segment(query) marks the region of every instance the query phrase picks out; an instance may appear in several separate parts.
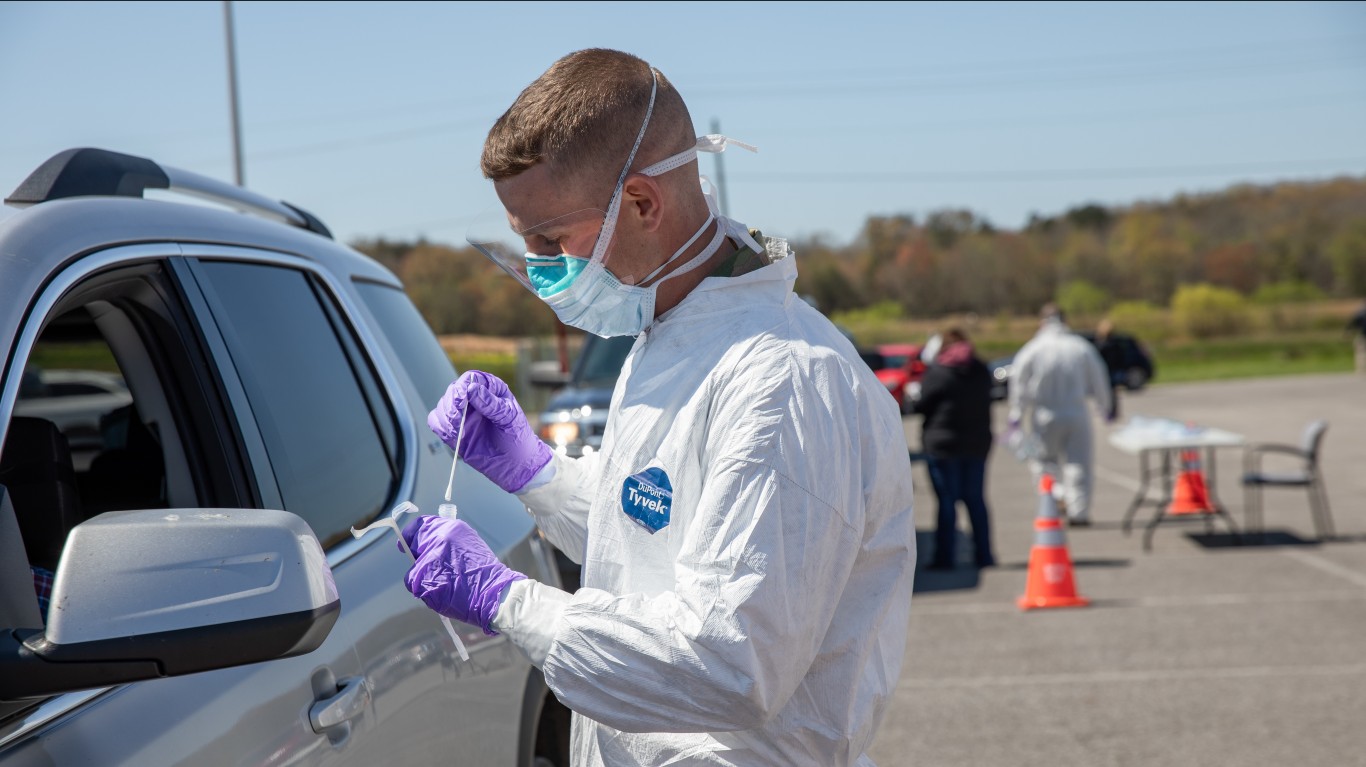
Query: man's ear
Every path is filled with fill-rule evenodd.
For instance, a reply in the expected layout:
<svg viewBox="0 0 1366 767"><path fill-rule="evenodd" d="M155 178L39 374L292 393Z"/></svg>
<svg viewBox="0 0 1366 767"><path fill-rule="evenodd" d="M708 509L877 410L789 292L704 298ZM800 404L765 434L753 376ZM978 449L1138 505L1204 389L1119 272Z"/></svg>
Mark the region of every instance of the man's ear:
<svg viewBox="0 0 1366 767"><path fill-rule="evenodd" d="M652 177L636 173L628 176L622 188L622 210L625 215L636 217L643 231L653 232L657 230L662 222L662 208L663 192L658 182Z"/></svg>

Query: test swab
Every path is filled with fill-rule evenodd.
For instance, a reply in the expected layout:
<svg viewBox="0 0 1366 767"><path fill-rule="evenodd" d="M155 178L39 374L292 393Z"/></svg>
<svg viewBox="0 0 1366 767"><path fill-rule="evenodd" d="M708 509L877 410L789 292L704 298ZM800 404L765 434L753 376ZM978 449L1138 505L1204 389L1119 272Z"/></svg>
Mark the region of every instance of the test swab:
<svg viewBox="0 0 1366 767"><path fill-rule="evenodd" d="M452 501L452 494L454 477L459 460L459 447L462 443L465 420L468 408L468 399L462 409L461 420L458 428L457 439L447 486L444 497L444 503L439 506L438 512L443 518L456 519L458 509Z"/></svg>
<svg viewBox="0 0 1366 767"><path fill-rule="evenodd" d="M358 539L371 530L378 529L382 532L386 528L392 529L398 538L399 547L415 561L415 556L404 540L397 518L404 513L419 511L418 507L410 502L404 501L394 508L388 517L379 519L366 526L359 529L351 527L350 531L354 538ZM467 650L456 632L450 619L445 616L439 615L440 619L454 643L460 658L465 661L470 660Z"/></svg>

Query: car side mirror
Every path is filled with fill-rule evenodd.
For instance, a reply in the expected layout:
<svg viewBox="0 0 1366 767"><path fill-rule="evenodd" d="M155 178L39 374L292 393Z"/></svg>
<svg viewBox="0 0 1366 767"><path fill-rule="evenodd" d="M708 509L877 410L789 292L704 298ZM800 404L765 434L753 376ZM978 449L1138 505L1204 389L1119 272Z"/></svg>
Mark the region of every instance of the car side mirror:
<svg viewBox="0 0 1366 767"><path fill-rule="evenodd" d="M306 522L285 511L247 509L164 509L106 512L72 529L58 565L45 630L0 628L0 700L13 700L236 666L308 653L322 644L340 614L340 602L323 549Z"/></svg>
<svg viewBox="0 0 1366 767"><path fill-rule="evenodd" d="M533 386L548 388L559 388L568 384L570 380L570 373L561 370L559 362L555 361L537 361L530 364L528 370L528 379Z"/></svg>

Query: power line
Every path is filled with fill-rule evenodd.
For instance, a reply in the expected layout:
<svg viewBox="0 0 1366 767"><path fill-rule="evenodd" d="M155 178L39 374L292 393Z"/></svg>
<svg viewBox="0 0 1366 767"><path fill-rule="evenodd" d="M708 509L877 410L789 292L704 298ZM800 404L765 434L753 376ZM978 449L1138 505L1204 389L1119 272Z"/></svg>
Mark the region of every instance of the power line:
<svg viewBox="0 0 1366 767"><path fill-rule="evenodd" d="M1322 95L1311 99L1262 100L1224 105L1211 108L1190 107L1163 113L1136 110L1099 114L1047 115L1040 119L1012 118L1007 127L986 118L967 118L959 120L893 126L881 123L841 127L804 126L807 130L787 134L843 132L888 133L946 129L1014 127L1023 124L1080 124L1110 121L1232 114L1241 106L1243 112L1258 112L1295 106L1319 106L1337 99L1366 95L1358 91ZM297 157L399 142L434 134L490 124L492 119L482 118L444 122L397 131L391 131L326 142L313 142L250 153L250 158L255 161Z"/></svg>
<svg viewBox="0 0 1366 767"><path fill-rule="evenodd" d="M1018 73L1030 68L1073 68L1092 64L1113 65L1128 61L1150 64L1156 61L1187 58L1202 59L1246 52L1260 58L1279 52L1303 49L1317 51L1334 44L1358 45L1366 41L1366 35L1352 35L1282 40L1256 41L1190 48L1114 51L1097 54L969 62L956 62L952 67L936 69L919 66L898 68L885 66L811 70L789 69L765 73L751 72L749 77L765 77L782 82L797 79L807 83L813 78L830 75L863 78L871 76L925 76L948 77L997 72ZM720 78L722 82L733 83L735 72L692 75L691 79ZM689 78L685 75L674 79L686 83ZM750 88L762 83L751 82Z"/></svg>
<svg viewBox="0 0 1366 767"><path fill-rule="evenodd" d="M1118 52L1095 55L962 63L946 69L890 69L886 67L812 71L790 70L774 73L751 73L743 83L735 83L735 72L675 77L690 97L709 94L752 98L757 89L764 95L784 95L784 82L789 95L805 96L876 92L882 90L951 90L968 92L972 84L922 83L926 80L977 77L995 72L1021 78L1030 67L1044 69L1063 67L1067 70L1055 73L1075 78L1075 68L1087 65L1118 66L1129 60L1148 66L1172 58L1216 59L1215 63L1266 66L1274 64L1269 57L1303 48L1318 49L1336 43L1355 43L1366 39L1358 35L1290 41L1263 41L1197 48ZM324 123L328 125L401 115L407 113L458 108L463 111L498 112L507 104L493 93L474 99L445 98L273 119L254 120L247 126L254 131ZM139 134L138 140L165 142L190 140L214 135L206 131L176 131L158 134ZM1130 72L1126 73L1090 73L1086 77L1181 76L1183 72ZM1222 55L1246 52L1255 55L1251 61L1216 61ZM987 83L990 91L1018 87L1019 83ZM704 80L709 77L725 77L725 83L709 85ZM858 78L854 80L830 80L830 76ZM779 81L776 92L770 85L774 77ZM1061 81L1076 84L1075 79Z"/></svg>
<svg viewBox="0 0 1366 767"><path fill-rule="evenodd" d="M1139 71L1099 72L1084 72L1049 78L1012 72L1012 79L982 80L962 82L938 82L925 78L900 79L877 82L862 80L797 84L777 87L760 87L752 84L715 86L711 88L693 88L689 90L690 97L697 94L709 95L713 98L741 97L751 101L756 98L756 89L763 98L778 96L797 98L833 96L858 96L873 93L903 92L973 94L1007 91L1019 92L1075 87L1092 87L1153 81L1167 83L1178 79L1290 75L1343 67L1363 68L1360 56L1353 54L1349 57L1335 56L1302 62L1265 61L1230 63L1194 68Z"/></svg>
<svg viewBox="0 0 1366 767"><path fill-rule="evenodd" d="M289 158L360 148L366 148L381 144L392 143L430 135L467 129L491 124L492 120L482 117L477 118L443 122L401 130L377 133L325 142L313 142L250 153L253 160Z"/></svg>
<svg viewBox="0 0 1366 767"><path fill-rule="evenodd" d="M895 125L880 121L872 121L854 125L822 125L803 122L797 128L784 130L784 136L814 134L827 135L841 133L907 133L942 130L1009 130L1021 125L1051 125L1056 124L1077 125L1121 121L1158 120L1198 116L1204 117L1277 111L1288 109L1342 104L1344 99L1356 98L1366 105L1366 91L1354 90L1316 95L1311 98L1261 99L1200 106L1189 106L1157 111L1142 109L1095 113L1012 115L1007 123L1000 122L993 116L978 116Z"/></svg>
<svg viewBox="0 0 1366 767"><path fill-rule="evenodd" d="M752 183L926 183L1031 182L1066 180L1111 180L1225 175L1230 172L1296 170L1309 165L1366 166L1366 157L1353 157L1189 165L983 171L837 172L756 172L737 174L737 180Z"/></svg>

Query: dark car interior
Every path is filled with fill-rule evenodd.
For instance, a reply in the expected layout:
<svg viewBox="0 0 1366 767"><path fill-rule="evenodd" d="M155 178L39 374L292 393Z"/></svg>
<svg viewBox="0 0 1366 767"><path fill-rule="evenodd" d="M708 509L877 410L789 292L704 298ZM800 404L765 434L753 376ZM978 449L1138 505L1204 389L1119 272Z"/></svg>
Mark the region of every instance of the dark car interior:
<svg viewBox="0 0 1366 767"><path fill-rule="evenodd" d="M0 457L0 484L8 489L31 565L54 571L67 535L74 526L100 513L113 510L169 507L165 489L165 468L161 444L132 403L88 415L99 424L97 433L82 425L72 425L66 434L49 418L18 414L11 419ZM89 312L82 308L66 313L49 324L37 341L31 359L50 360L66 369L84 369L118 373L119 369L113 355Z"/></svg>

